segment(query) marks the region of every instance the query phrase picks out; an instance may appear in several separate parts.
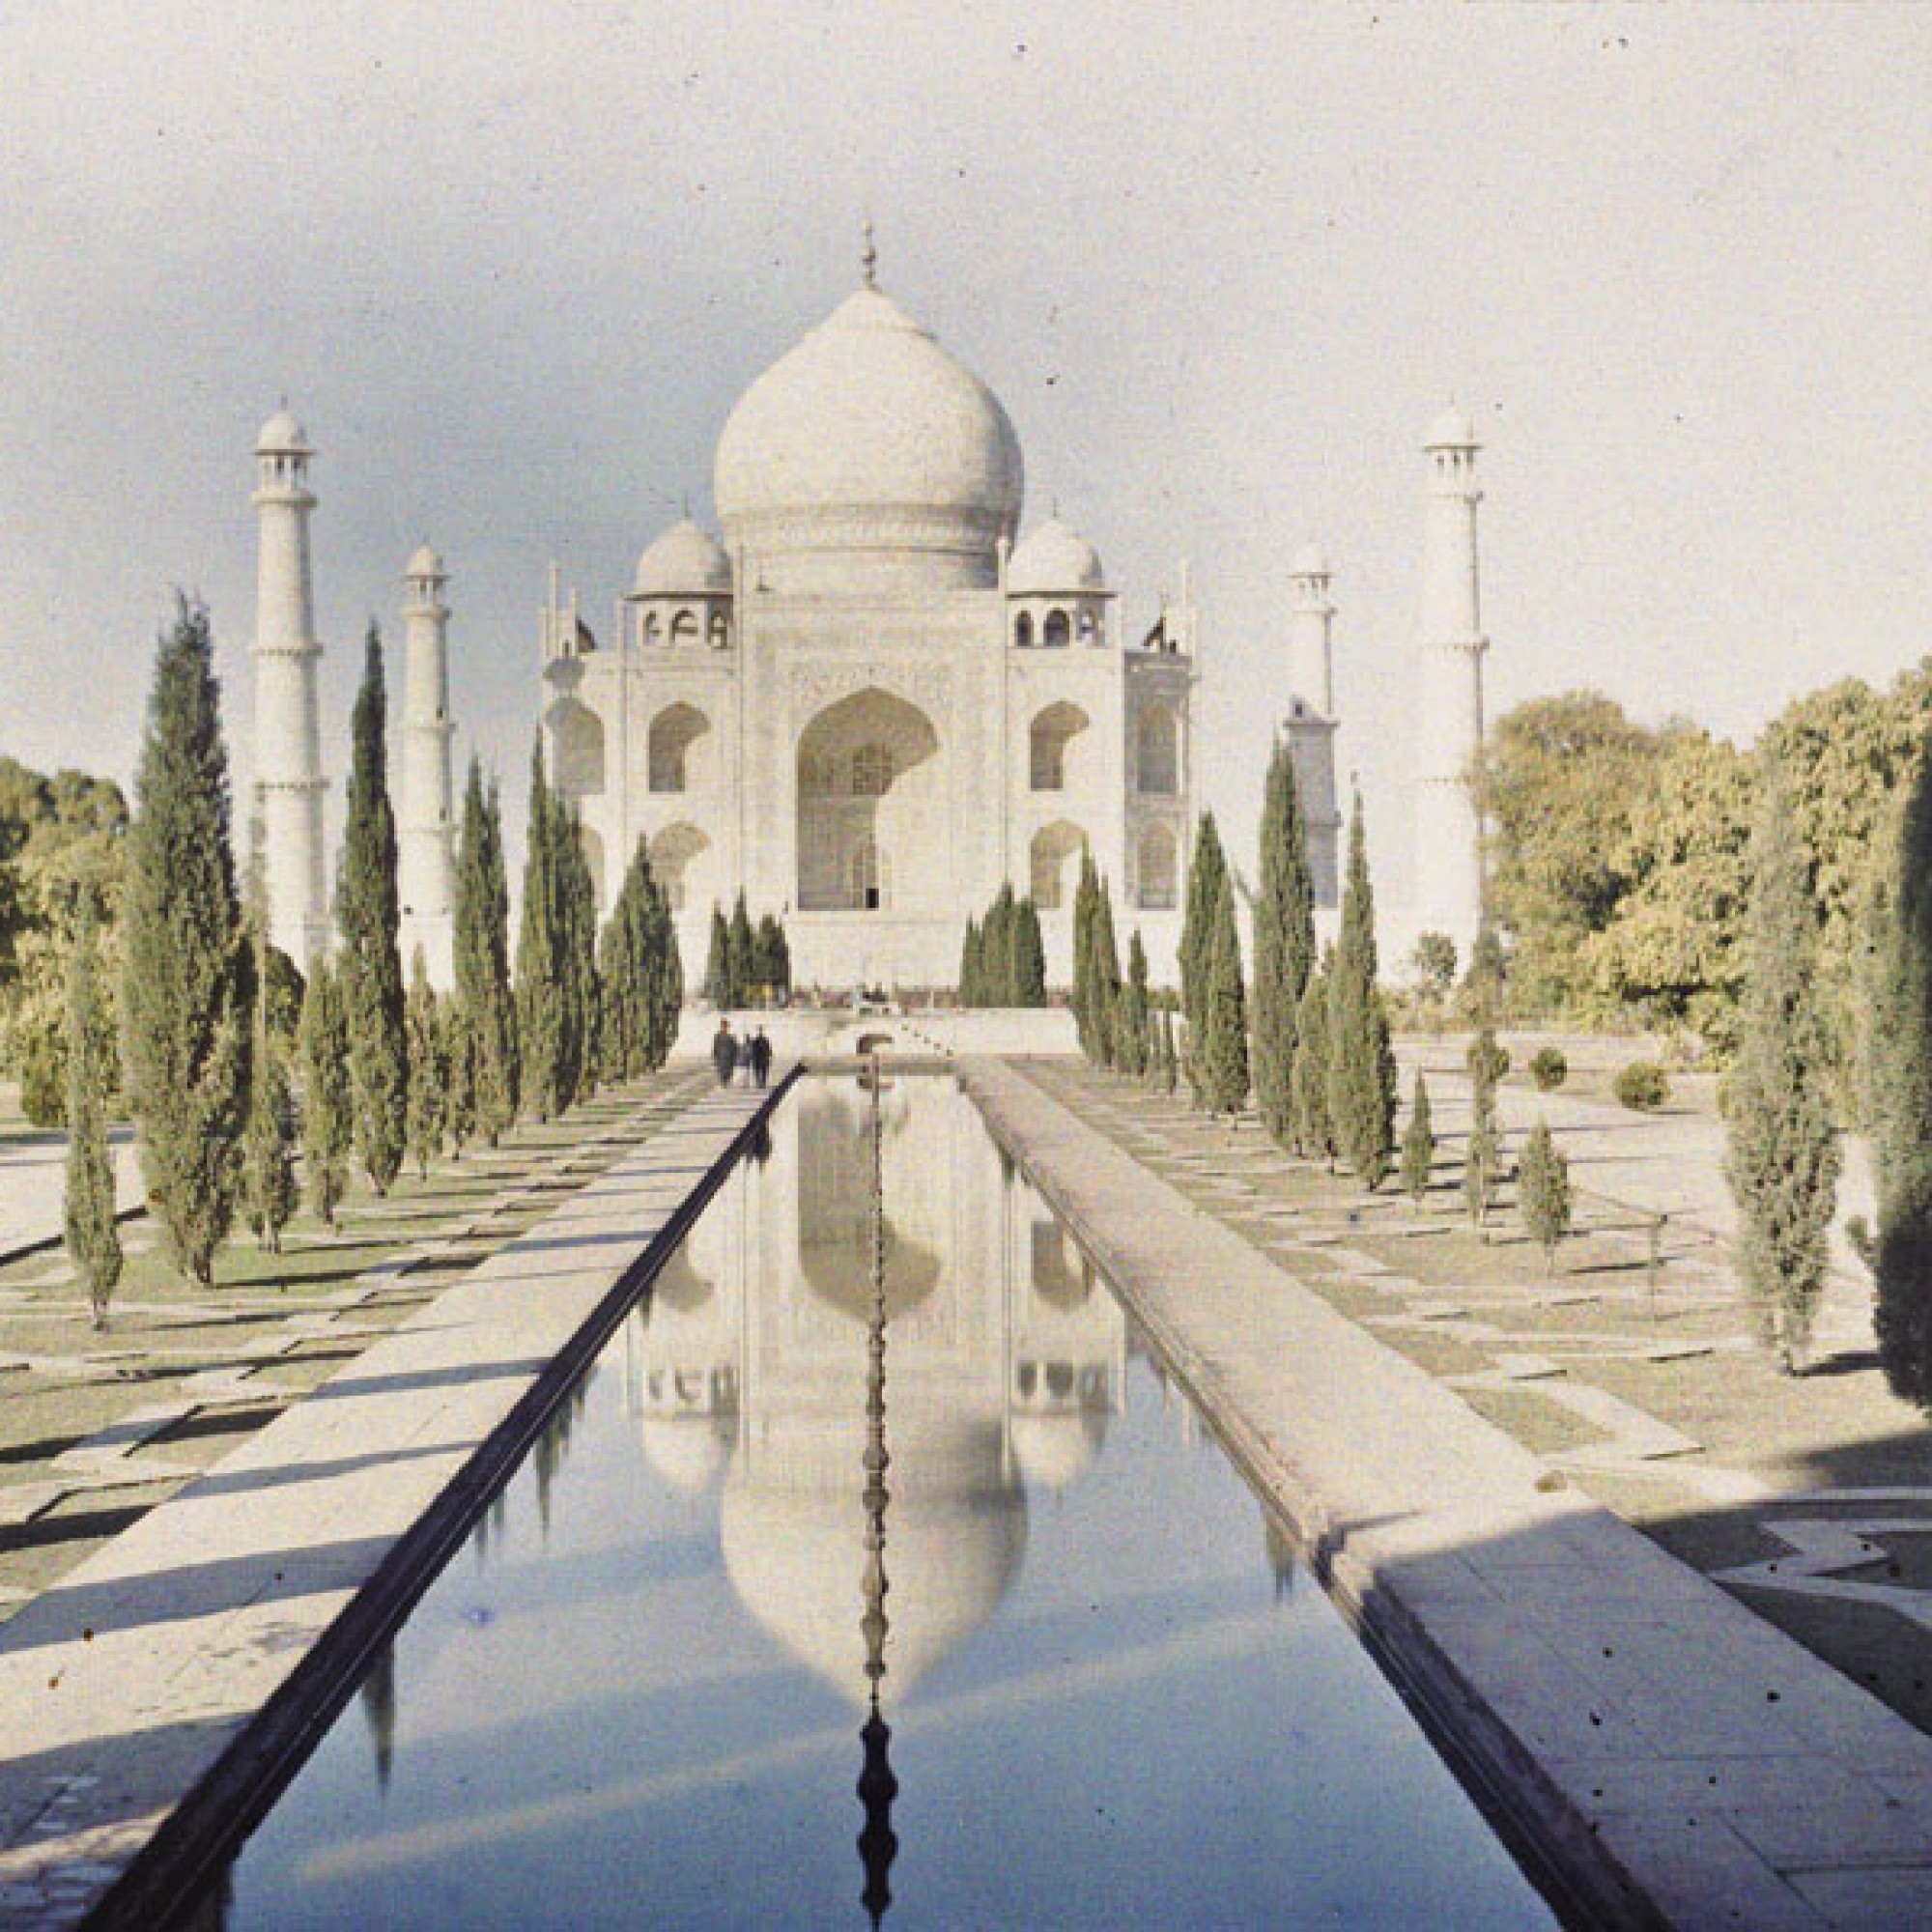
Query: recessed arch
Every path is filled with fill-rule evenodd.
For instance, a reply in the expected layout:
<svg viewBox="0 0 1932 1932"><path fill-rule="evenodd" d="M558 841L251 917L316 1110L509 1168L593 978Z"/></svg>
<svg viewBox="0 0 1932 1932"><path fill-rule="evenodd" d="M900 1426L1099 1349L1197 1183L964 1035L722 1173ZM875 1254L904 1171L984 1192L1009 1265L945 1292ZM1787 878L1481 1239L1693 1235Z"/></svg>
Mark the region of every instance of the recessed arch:
<svg viewBox="0 0 1932 1932"><path fill-rule="evenodd" d="M1141 711L1136 729L1136 785L1141 794L1173 796L1179 790L1179 727L1173 708L1158 699L1146 705Z"/></svg>
<svg viewBox="0 0 1932 1932"><path fill-rule="evenodd" d="M1021 648L1030 648L1034 642L1034 623L1030 611L1022 611L1017 615L1014 626L1014 643Z"/></svg>
<svg viewBox="0 0 1932 1932"><path fill-rule="evenodd" d="M698 622L695 613L688 609L678 611L671 619L669 635L672 646L684 647L695 645L698 637Z"/></svg>
<svg viewBox="0 0 1932 1932"><path fill-rule="evenodd" d="M675 794L697 788L703 778L704 744L711 731L710 720L697 707L680 699L660 711L650 724L647 743L649 790L654 793Z"/></svg>
<svg viewBox="0 0 1932 1932"><path fill-rule="evenodd" d="M553 781L558 790L574 798L603 793L605 782L605 729L600 716L577 698L567 696L554 708L550 720L553 755Z"/></svg>
<svg viewBox="0 0 1932 1932"><path fill-rule="evenodd" d="M1143 910L1173 910L1178 902L1179 859L1178 841L1174 831L1164 823L1155 822L1144 827L1137 844L1137 902Z"/></svg>
<svg viewBox="0 0 1932 1932"><path fill-rule="evenodd" d="M801 911L886 910L943 897L951 888L940 739L925 712L902 697L869 687L827 706L807 724L798 741L795 763L797 782L797 903Z"/></svg>
<svg viewBox="0 0 1932 1932"><path fill-rule="evenodd" d="M1051 648L1063 648L1069 644L1071 632L1068 614L1064 609L1055 608L1046 614L1042 630L1042 643Z"/></svg>
<svg viewBox="0 0 1932 1932"><path fill-rule="evenodd" d="M688 821L680 821L661 831L648 841L653 874L666 895L670 911L677 913L702 906L717 895L709 891L711 840L701 829Z"/></svg>
<svg viewBox="0 0 1932 1932"><path fill-rule="evenodd" d="M1045 706L1032 721L1029 739L1031 790L1059 792L1067 788L1069 765L1076 762L1070 755L1075 750L1074 741L1089 729L1092 720L1081 706L1064 699Z"/></svg>
<svg viewBox="0 0 1932 1932"><path fill-rule="evenodd" d="M1072 902L1079 862L1088 842L1083 829L1064 818L1040 828L1030 841L1030 892L1036 907L1043 911L1059 910Z"/></svg>

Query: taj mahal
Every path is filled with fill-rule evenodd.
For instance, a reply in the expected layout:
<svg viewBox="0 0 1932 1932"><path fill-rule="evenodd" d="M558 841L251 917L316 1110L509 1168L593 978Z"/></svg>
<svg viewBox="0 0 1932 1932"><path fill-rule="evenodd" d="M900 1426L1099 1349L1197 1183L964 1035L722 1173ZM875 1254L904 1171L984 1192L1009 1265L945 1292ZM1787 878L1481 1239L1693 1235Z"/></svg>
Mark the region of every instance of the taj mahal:
<svg viewBox="0 0 1932 1932"><path fill-rule="evenodd" d="M1185 566L1151 627L1128 625L1095 548L1059 515L1025 523L1023 453L1009 414L984 383L880 286L868 229L859 287L746 388L722 426L713 466L717 534L687 517L649 541L600 635L554 571L540 618L539 719L552 781L575 805L604 910L640 841L672 903L688 970L703 957L711 913L736 900L784 921L798 985L947 987L956 980L963 928L1009 883L1038 907L1051 983L1071 979L1073 887L1085 853L1111 882L1122 935L1138 928L1157 982L1175 978L1185 866L1201 804L1196 723L1201 624ZM328 941L309 532L311 444L285 408L258 437L259 603L255 659L255 768L272 934L300 965ZM1446 931L1465 959L1481 912L1480 829L1470 779L1483 733L1473 425L1453 410L1431 427L1418 663L1415 930ZM405 958L420 947L433 980L449 980L454 871L447 571L426 545L404 570L404 694L394 750ZM1277 728L1299 778L1320 923L1334 922L1340 856L1330 569L1323 553L1307 545L1288 564Z"/></svg>

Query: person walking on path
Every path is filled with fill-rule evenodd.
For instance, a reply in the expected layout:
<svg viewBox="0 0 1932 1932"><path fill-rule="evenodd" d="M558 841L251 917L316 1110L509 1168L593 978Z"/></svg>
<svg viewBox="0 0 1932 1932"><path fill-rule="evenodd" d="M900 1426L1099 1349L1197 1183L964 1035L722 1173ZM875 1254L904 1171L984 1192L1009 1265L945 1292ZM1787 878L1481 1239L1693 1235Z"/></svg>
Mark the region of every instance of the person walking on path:
<svg viewBox="0 0 1932 1932"><path fill-rule="evenodd" d="M739 1060L738 1041L731 1033L728 1018L721 1018L718 1031L713 1039L711 1052L719 1085L723 1087L730 1084Z"/></svg>
<svg viewBox="0 0 1932 1932"><path fill-rule="evenodd" d="M767 1085L774 1050L761 1025L756 1030L749 1045L749 1054L752 1077L756 1087L762 1091Z"/></svg>

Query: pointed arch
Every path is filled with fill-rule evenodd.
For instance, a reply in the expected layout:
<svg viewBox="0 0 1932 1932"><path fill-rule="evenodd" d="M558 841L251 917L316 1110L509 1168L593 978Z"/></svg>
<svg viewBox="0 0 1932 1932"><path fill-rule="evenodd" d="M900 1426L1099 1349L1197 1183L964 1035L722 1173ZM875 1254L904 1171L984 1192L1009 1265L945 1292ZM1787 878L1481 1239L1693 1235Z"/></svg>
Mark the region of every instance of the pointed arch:
<svg viewBox="0 0 1932 1932"><path fill-rule="evenodd" d="M709 890L711 839L701 829L688 821L680 821L660 831L648 843L653 874L666 894L670 910L675 913L701 907L717 895Z"/></svg>
<svg viewBox="0 0 1932 1932"><path fill-rule="evenodd" d="M1082 828L1063 818L1040 828L1030 841L1030 892L1036 906L1042 911L1055 911L1071 904L1081 854L1086 850L1087 838Z"/></svg>
<svg viewBox="0 0 1932 1932"><path fill-rule="evenodd" d="M905 699L870 686L826 706L808 723L797 743L797 905L801 911L885 910L949 891L943 764L939 735L927 714Z"/></svg>
<svg viewBox="0 0 1932 1932"><path fill-rule="evenodd" d="M662 709L653 719L647 734L648 786L652 793L680 793L696 788L701 779L702 744L711 732L710 721L700 709L681 699Z"/></svg>
<svg viewBox="0 0 1932 1932"><path fill-rule="evenodd" d="M1148 703L1140 713L1136 728L1136 788L1145 795L1175 796L1179 790L1179 735L1178 720L1172 706L1157 700Z"/></svg>
<svg viewBox="0 0 1932 1932"><path fill-rule="evenodd" d="M557 789L573 798L601 794L605 787L605 730L601 717L579 699L572 697L561 700L550 714L553 777Z"/></svg>
<svg viewBox="0 0 1932 1932"><path fill-rule="evenodd" d="M1062 699L1045 707L1033 719L1029 738L1030 788L1036 792L1066 790L1071 753L1075 750L1074 741L1089 729L1092 723L1088 713L1078 705Z"/></svg>
<svg viewBox="0 0 1932 1932"><path fill-rule="evenodd" d="M1179 867L1178 841L1174 830L1158 820L1143 828L1136 850L1137 902L1143 910L1173 910L1178 903Z"/></svg>

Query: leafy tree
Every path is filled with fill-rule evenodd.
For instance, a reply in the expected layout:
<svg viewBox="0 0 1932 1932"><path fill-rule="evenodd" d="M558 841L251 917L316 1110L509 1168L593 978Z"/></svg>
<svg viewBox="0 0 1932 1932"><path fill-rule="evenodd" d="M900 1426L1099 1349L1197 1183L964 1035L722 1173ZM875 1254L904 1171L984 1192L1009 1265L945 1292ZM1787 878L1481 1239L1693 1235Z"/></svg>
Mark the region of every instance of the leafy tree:
<svg viewBox="0 0 1932 1932"><path fill-rule="evenodd" d="M1209 1113L1236 1115L1247 1098L1250 1084L1247 1011L1232 879L1224 872L1212 926L1212 947L1208 955L1203 1009L1206 1032L1199 1053L1203 1098Z"/></svg>
<svg viewBox="0 0 1932 1932"><path fill-rule="evenodd" d="M402 1164L408 1094L404 986L398 946L397 847L394 820L386 786L385 696L382 643L373 622L367 633L363 677L353 714L353 753L346 798L346 826L334 910L342 945L339 971L349 1032L349 1054L357 1151L377 1195L385 1194Z"/></svg>
<svg viewBox="0 0 1932 1932"><path fill-rule="evenodd" d="M122 1272L123 1255L116 1216L116 1178L107 1130L107 1099L112 1084L116 1045L101 992L95 930L89 918L72 951L69 978L66 1118L68 1125L64 1223L66 1249L87 1290L94 1328L104 1329L112 1294Z"/></svg>
<svg viewBox="0 0 1932 1932"><path fill-rule="evenodd" d="M1369 874L1362 806L1357 796L1351 819L1339 940L1330 993L1328 1042L1328 1110L1337 1147L1362 1183L1373 1192L1386 1175L1394 1146L1396 1069L1387 1019L1378 986L1373 893Z"/></svg>
<svg viewBox="0 0 1932 1932"><path fill-rule="evenodd" d="M1336 1143L1329 1108L1329 1016L1335 954L1332 946L1307 982L1296 1017L1296 1042L1291 1076L1292 1139L1302 1158L1323 1160L1332 1171Z"/></svg>
<svg viewBox="0 0 1932 1932"><path fill-rule="evenodd" d="M1555 1146L1547 1122L1539 1118L1524 1144L1519 1174L1519 1206L1525 1232L1544 1249L1547 1270L1553 1273L1556 1248L1572 1227L1573 1206L1567 1158Z"/></svg>
<svg viewBox="0 0 1932 1932"><path fill-rule="evenodd" d="M448 1070L440 1004L430 984L421 947L412 954L411 980L406 999L406 1038L408 1065L407 1153L415 1165L419 1179L426 1179L429 1162L440 1152L447 1128Z"/></svg>
<svg viewBox="0 0 1932 1932"><path fill-rule="evenodd" d="M1429 1095L1423 1073L1419 1068L1415 1073L1408 1118L1401 1145L1400 1182L1419 1208L1431 1184L1435 1145Z"/></svg>
<svg viewBox="0 0 1932 1932"><path fill-rule="evenodd" d="M722 908L714 905L710 928L708 955L702 986L703 997L713 1008L723 1011L733 1005L732 994L729 926Z"/></svg>
<svg viewBox="0 0 1932 1932"><path fill-rule="evenodd" d="M1740 1263L1761 1340L1792 1374L1807 1350L1828 1276L1828 1242L1841 1156L1830 1097L1831 1065L1827 1033L1817 1004L1814 969L1818 928L1787 784L1774 769L1753 838L1748 969L1740 1056L1730 1077L1726 1173L1740 1219Z"/></svg>
<svg viewBox="0 0 1932 1932"><path fill-rule="evenodd" d="M515 1121L520 1101L520 1061L517 1011L511 979L508 927L509 903L498 790L493 780L486 790L478 762L471 758L458 839L454 910L455 1001L469 1041L476 1127L492 1147Z"/></svg>
<svg viewBox="0 0 1932 1932"><path fill-rule="evenodd" d="M1205 810L1199 821L1186 882L1182 930L1179 951L1181 1011L1186 1023L1185 1049L1191 1082L1200 1088L1194 1060L1205 1036L1203 1017L1215 911L1227 867L1213 814Z"/></svg>
<svg viewBox="0 0 1932 1932"><path fill-rule="evenodd" d="M744 893L740 890L727 927L726 964L730 986L730 997L726 1004L735 1008L750 1005L756 980L755 966L755 937L748 911Z"/></svg>
<svg viewBox="0 0 1932 1932"><path fill-rule="evenodd" d="M129 834L122 1001L130 1088L149 1194L177 1264L197 1284L212 1285L213 1255L232 1225L241 1180L241 1142L249 1102L254 976L237 891L230 834L228 775L207 611L183 599L172 633L161 641L136 781L136 814Z"/></svg>
<svg viewBox="0 0 1932 1932"><path fill-rule="evenodd" d="M1417 980L1425 994L1435 1000L1446 999L1454 983L1458 962L1455 941L1446 934L1431 931L1422 933L1417 939L1411 957Z"/></svg>
<svg viewBox="0 0 1932 1932"><path fill-rule="evenodd" d="M1529 701L1505 714L1489 732L1480 790L1490 836L1488 892L1494 916L1514 937L1515 980L1523 1006L1534 1010L1571 1010L1586 1003L1591 990L1591 939L1608 926L1632 882L1628 872L1631 816L1645 795L1658 753L1657 735L1632 722L1615 701L1595 692L1579 691Z"/></svg>
<svg viewBox="0 0 1932 1932"><path fill-rule="evenodd" d="M312 962L302 1011L299 1036L303 1074L301 1121L305 1169L312 1211L329 1228L336 1227L336 1210L347 1189L347 1161L353 1143L354 1105L348 1065L348 1025L340 987L334 969L326 958Z"/></svg>
<svg viewBox="0 0 1932 1932"><path fill-rule="evenodd" d="M447 1076L444 1127L451 1155L459 1159L478 1132L476 1037L468 1010L460 998L453 996L438 1002L439 1052Z"/></svg>
<svg viewBox="0 0 1932 1932"><path fill-rule="evenodd" d="M1121 1071L1135 1079L1145 1077L1151 1057L1148 962L1138 927L1130 937L1128 971L1119 1012L1118 1040L1118 1062Z"/></svg>
<svg viewBox="0 0 1932 1932"><path fill-rule="evenodd" d="M1292 1082L1296 1014L1315 958L1314 895L1306 850L1306 832L1292 757L1286 743L1277 743L1269 766L1264 792L1260 843L1261 887L1254 907L1253 1073L1257 1104L1264 1128L1277 1143L1287 1145L1292 1133Z"/></svg>
<svg viewBox="0 0 1932 1932"><path fill-rule="evenodd" d="M568 834L567 815L549 791L540 738L533 752L524 892L516 968L516 990L524 1101L541 1122L567 1108L572 1093L572 963L568 955L571 921L563 842Z"/></svg>

